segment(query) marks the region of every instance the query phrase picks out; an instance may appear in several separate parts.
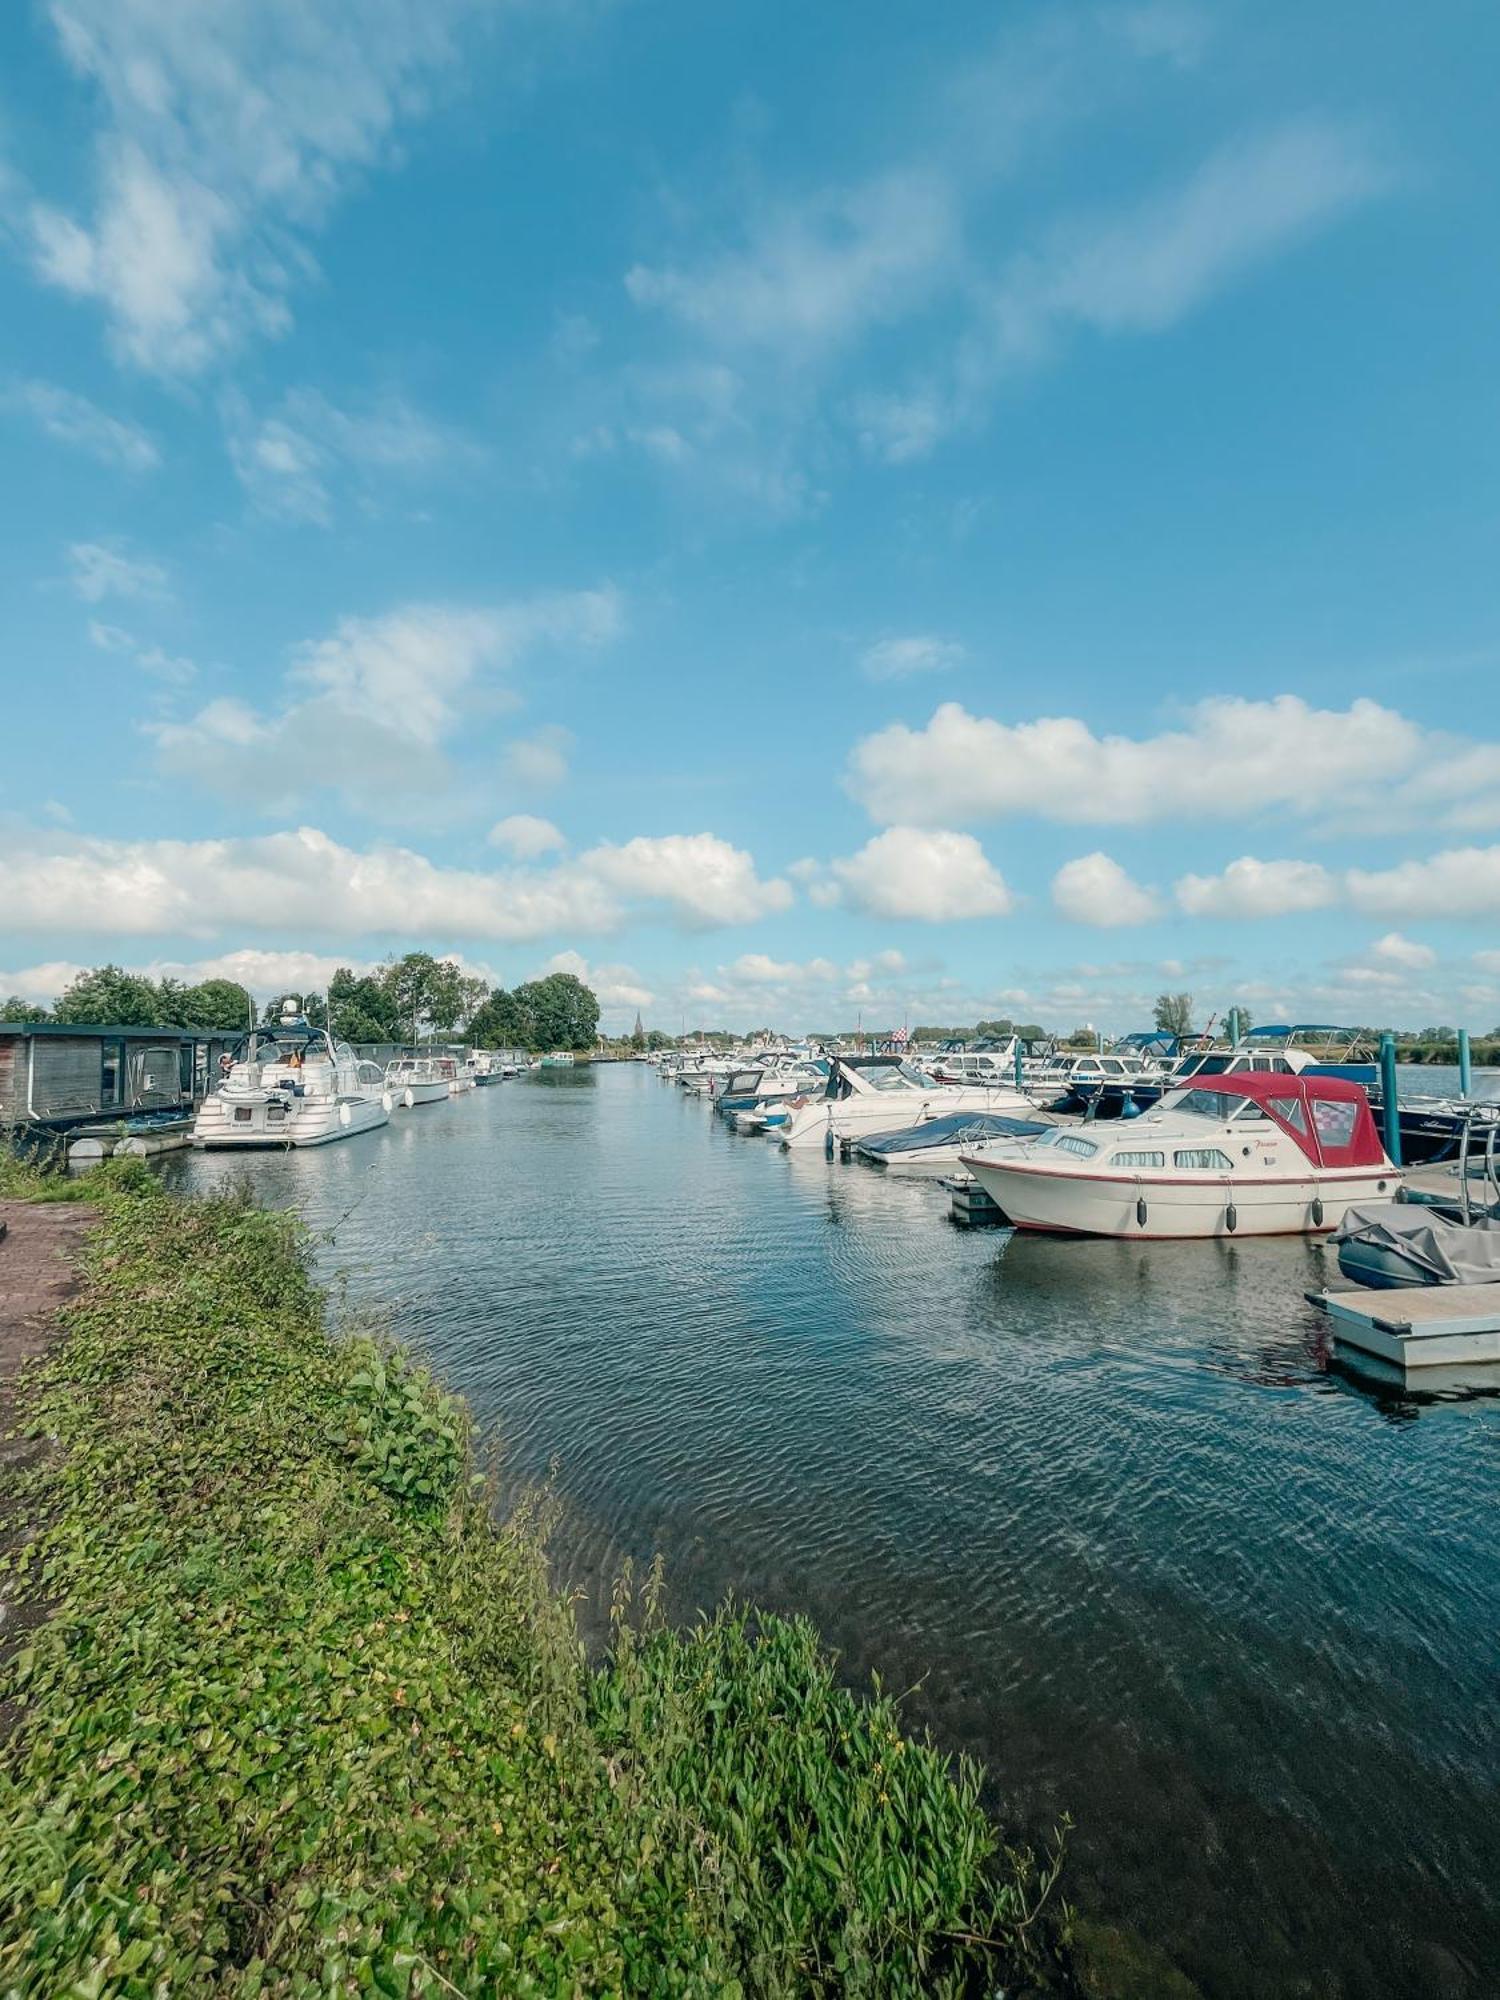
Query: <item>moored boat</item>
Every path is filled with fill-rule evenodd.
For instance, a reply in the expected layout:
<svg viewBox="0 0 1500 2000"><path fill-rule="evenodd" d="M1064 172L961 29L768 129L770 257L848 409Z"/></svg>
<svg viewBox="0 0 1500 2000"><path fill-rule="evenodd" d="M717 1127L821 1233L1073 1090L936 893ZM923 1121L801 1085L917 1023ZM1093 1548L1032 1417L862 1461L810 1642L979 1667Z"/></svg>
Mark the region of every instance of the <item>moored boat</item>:
<svg viewBox="0 0 1500 2000"><path fill-rule="evenodd" d="M449 1081L446 1075L440 1073L434 1060L428 1057L400 1057L388 1064L385 1073L385 1085L394 1105L409 1109L421 1104L444 1100L450 1095Z"/></svg>
<svg viewBox="0 0 1500 2000"><path fill-rule="evenodd" d="M289 1014L280 1021L249 1031L224 1059L225 1072L216 1091L205 1099L193 1125L193 1146L200 1149L309 1146L333 1142L385 1124L392 1108L383 1073L376 1064L359 1059L346 1042L335 1042L325 1030L313 1028L303 1017Z"/></svg>
<svg viewBox="0 0 1500 2000"><path fill-rule="evenodd" d="M1337 1227L1350 1205L1393 1194L1402 1177L1382 1150L1364 1088L1340 1077L1244 1074L1194 1083L1125 1126L1058 1128L1035 1139L977 1149L962 1156L962 1163L1017 1228L1055 1233L1148 1239L1325 1233Z"/></svg>

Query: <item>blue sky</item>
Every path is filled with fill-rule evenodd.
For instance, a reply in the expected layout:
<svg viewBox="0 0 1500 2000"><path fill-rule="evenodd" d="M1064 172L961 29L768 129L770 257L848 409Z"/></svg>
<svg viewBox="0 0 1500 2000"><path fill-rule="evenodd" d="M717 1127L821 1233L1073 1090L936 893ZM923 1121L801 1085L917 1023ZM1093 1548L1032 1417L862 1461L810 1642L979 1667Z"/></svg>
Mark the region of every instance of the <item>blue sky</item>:
<svg viewBox="0 0 1500 2000"><path fill-rule="evenodd" d="M227 970L271 991L413 946L454 953L506 984L556 963L588 970L612 1022L962 1020L983 1013L1137 1027L1164 985L1262 1017L1500 1022L1500 718L1497 713L1496 17L1490 5L1087 4L811 7L662 0L19 0L0 15L0 429L9 505L0 550L7 753L0 767L0 988L45 997L79 963Z"/></svg>

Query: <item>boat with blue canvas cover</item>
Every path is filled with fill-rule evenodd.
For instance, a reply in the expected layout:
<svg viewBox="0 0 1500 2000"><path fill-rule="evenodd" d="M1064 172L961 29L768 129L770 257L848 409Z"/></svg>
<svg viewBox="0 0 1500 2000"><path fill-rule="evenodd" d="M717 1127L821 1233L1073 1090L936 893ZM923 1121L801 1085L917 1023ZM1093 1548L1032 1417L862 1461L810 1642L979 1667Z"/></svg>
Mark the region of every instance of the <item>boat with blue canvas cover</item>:
<svg viewBox="0 0 1500 2000"><path fill-rule="evenodd" d="M1035 1139L1051 1128L1051 1122L985 1112L961 1111L945 1117L938 1117L901 1131L878 1134L857 1143L853 1149L856 1156L868 1164L898 1173L937 1174L953 1171L964 1151L999 1141Z"/></svg>

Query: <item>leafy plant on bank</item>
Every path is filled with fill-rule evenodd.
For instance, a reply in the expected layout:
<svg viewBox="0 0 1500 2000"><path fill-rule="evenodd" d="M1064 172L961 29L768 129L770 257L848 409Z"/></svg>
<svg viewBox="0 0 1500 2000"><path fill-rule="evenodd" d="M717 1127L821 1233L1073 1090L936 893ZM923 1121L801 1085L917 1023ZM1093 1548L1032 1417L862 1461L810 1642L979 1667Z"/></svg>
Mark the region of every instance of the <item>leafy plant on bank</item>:
<svg viewBox="0 0 1500 2000"><path fill-rule="evenodd" d="M967 1764L954 1771L882 1698L862 1702L837 1684L809 1626L730 1609L684 1633L656 1617L658 1579L637 1622L622 1588L610 1654L590 1667L565 1602L548 1586L535 1505L497 1524L489 1485L475 1472L466 1410L412 1362L367 1339L331 1340L296 1223L236 1202L178 1202L131 1161L88 1180L101 1212L65 1340L31 1389L31 1422L58 1444L31 1476L26 1533L10 1542L5 1590L43 1599L50 1613L6 1664L3 1692L23 1714L0 1759L0 1994L76 1996L414 1994L987 1994L1061 1989L1067 1917L1053 1895L1058 1859L1000 1849Z"/></svg>

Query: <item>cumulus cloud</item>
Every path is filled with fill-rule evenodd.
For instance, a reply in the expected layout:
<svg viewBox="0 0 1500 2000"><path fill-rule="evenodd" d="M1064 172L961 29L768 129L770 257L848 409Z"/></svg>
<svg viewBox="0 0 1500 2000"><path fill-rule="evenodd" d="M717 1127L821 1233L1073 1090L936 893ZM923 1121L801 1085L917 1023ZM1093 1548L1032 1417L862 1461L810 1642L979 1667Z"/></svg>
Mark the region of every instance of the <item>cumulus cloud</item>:
<svg viewBox="0 0 1500 2000"><path fill-rule="evenodd" d="M873 680L889 680L948 669L960 663L965 657L965 648L956 642L929 635L912 635L885 639L870 646L862 656L861 665L866 675Z"/></svg>
<svg viewBox="0 0 1500 2000"><path fill-rule="evenodd" d="M1121 865L1103 852L1098 851L1066 863L1053 878L1052 897L1057 909L1075 921L1101 927L1127 926L1147 921L1159 913L1160 905L1156 894L1133 881Z"/></svg>
<svg viewBox="0 0 1500 2000"><path fill-rule="evenodd" d="M751 855L710 834L644 837L541 868L508 867L491 871L444 867L402 846L350 849L314 827L230 840L109 840L65 834L0 830L0 870L6 883L6 921L12 933L87 932L103 937L206 936L233 929L351 938L374 934L523 941L562 931L607 933L632 916L662 915L695 930L747 922L785 907L792 893L784 882L759 878Z"/></svg>
<svg viewBox="0 0 1500 2000"><path fill-rule="evenodd" d="M133 556L121 542L98 543L80 542L69 545L67 552L72 589L84 602L97 603L110 596L141 600L161 600L169 596L167 572L158 564L144 557Z"/></svg>
<svg viewBox="0 0 1500 2000"><path fill-rule="evenodd" d="M305 242L356 174L388 156L398 125L423 111L436 79L453 65L463 21L481 11L472 0L322 0L225 0L194 12L189 32L180 9L149 0L51 0L50 11L64 58L102 103L91 210L81 219L45 201L34 202L27 219L35 268L45 281L103 308L116 353L134 365L161 373L193 373L252 334L279 335L290 325L290 294L312 267Z"/></svg>
<svg viewBox="0 0 1500 2000"><path fill-rule="evenodd" d="M550 851L563 849L566 845L565 837L551 821L529 814L514 814L502 819L491 828L488 839L490 845L504 848L516 858L524 860L534 859Z"/></svg>
<svg viewBox="0 0 1500 2000"><path fill-rule="evenodd" d="M405 801L435 798L453 786L445 745L466 715L513 700L501 678L532 650L547 645L595 648L615 636L621 616L617 593L604 589L546 597L497 607L412 603L375 618L344 617L327 637L295 648L280 707L261 711L232 696L212 701L186 721L149 724L162 770L254 804L266 815L283 815L316 790L334 790L356 808L396 812Z"/></svg>
<svg viewBox="0 0 1500 2000"><path fill-rule="evenodd" d="M506 746L502 761L505 774L513 784L536 791L551 789L562 783L568 774L569 757L575 741L570 731L557 725L547 725L524 737L515 739Z"/></svg>
<svg viewBox="0 0 1500 2000"><path fill-rule="evenodd" d="M1222 916L1276 916L1340 904L1377 917L1428 919L1492 919L1500 916L1500 846L1448 850L1423 859L1412 858L1387 869L1330 869L1318 863L1297 860L1263 861L1244 856L1216 876L1185 875L1174 885L1178 903L1188 914ZM1381 956L1414 967L1416 957L1398 958L1399 952L1420 953L1427 950L1392 933L1381 942L1387 947Z"/></svg>
<svg viewBox="0 0 1500 2000"><path fill-rule="evenodd" d="M1263 861L1247 856L1230 863L1218 876L1186 874L1175 883L1176 902L1188 914L1197 916L1270 917L1325 908L1338 900L1337 876L1320 864L1295 860Z"/></svg>
<svg viewBox="0 0 1500 2000"><path fill-rule="evenodd" d="M1409 939L1394 931L1379 938L1370 948L1370 955L1378 960L1408 969L1423 969L1436 964L1437 954L1432 948Z"/></svg>
<svg viewBox="0 0 1500 2000"><path fill-rule="evenodd" d="M707 832L688 835L640 836L619 846L602 844L581 857L579 865L600 882L626 896L666 902L685 923L708 925L745 922L789 908L794 896L789 884L780 879L760 880L750 854Z"/></svg>
<svg viewBox="0 0 1500 2000"><path fill-rule="evenodd" d="M1330 712L1290 694L1264 700L1211 697L1189 708L1182 726L1145 737L1100 736L1077 717L1050 717L1014 724L971 714L958 703L942 703L922 729L897 722L855 744L847 786L879 822L981 821L1028 813L1066 824L1138 824L1167 819L1229 819L1288 812L1304 818L1361 807L1375 786L1392 812L1457 816L1466 800L1494 800L1500 785L1500 746L1462 744L1365 698Z"/></svg>
<svg viewBox="0 0 1500 2000"><path fill-rule="evenodd" d="M141 426L108 413L82 395L43 379L19 380L0 392L0 406L28 417L47 435L91 456L102 463L135 473L153 470L161 461L156 441Z"/></svg>
<svg viewBox="0 0 1500 2000"><path fill-rule="evenodd" d="M1010 891L973 836L943 829L896 826L871 839L856 855L830 863L831 882L842 902L873 915L933 922L1008 915L1015 906Z"/></svg>

